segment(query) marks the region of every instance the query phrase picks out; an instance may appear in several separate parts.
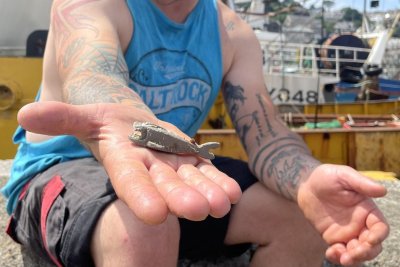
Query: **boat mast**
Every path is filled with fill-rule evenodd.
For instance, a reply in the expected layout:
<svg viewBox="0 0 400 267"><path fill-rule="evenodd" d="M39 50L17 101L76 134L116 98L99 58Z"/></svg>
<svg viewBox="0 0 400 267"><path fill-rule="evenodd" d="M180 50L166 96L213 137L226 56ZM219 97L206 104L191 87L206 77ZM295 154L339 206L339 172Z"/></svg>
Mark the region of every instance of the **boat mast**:
<svg viewBox="0 0 400 267"><path fill-rule="evenodd" d="M364 0L363 15L362 23L362 27L361 32L362 30L362 35L364 35L366 33L370 32L369 25L367 18L367 0Z"/></svg>

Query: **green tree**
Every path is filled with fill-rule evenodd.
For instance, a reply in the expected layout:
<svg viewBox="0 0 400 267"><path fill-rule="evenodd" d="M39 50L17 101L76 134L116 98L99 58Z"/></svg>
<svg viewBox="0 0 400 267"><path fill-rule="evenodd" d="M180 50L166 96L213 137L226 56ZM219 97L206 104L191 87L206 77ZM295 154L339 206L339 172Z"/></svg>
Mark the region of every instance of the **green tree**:
<svg viewBox="0 0 400 267"><path fill-rule="evenodd" d="M278 14L271 18L272 21L276 21L280 24L282 24L288 14L294 12L294 7L298 7L302 8L302 6L298 1L292 0L262 0L265 5L264 12L267 13L274 13ZM309 0L301 0L305 3Z"/></svg>
<svg viewBox="0 0 400 267"><path fill-rule="evenodd" d="M343 14L342 19L342 20L350 22L353 22L355 27L357 28L361 26L363 17L361 13L358 10L347 7L341 10Z"/></svg>
<svg viewBox="0 0 400 267"><path fill-rule="evenodd" d="M323 4L324 8L327 8L325 9L330 10L335 4L336 3L332 0L323 0Z"/></svg>

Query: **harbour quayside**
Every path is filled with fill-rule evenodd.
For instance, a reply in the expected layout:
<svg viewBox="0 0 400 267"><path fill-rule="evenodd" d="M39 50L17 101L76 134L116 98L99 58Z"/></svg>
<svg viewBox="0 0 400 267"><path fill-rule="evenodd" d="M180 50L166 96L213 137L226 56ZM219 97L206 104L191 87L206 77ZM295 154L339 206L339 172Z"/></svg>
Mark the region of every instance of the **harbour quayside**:
<svg viewBox="0 0 400 267"><path fill-rule="evenodd" d="M292 15L297 6L290 6L276 12L265 12L264 1L237 0L228 2L231 8L235 9L242 17L252 25L263 49L264 55L264 70L266 83L271 96L275 104L320 104L336 102L353 102L357 100L396 99L400 96L400 38L390 38L400 18L400 12L382 13L370 17L365 13L363 17L363 23L361 28L353 32L334 34L328 38L322 39L326 36L319 36L320 41L310 37L310 28L306 23L312 23L312 16L298 15ZM279 30L270 31L271 19L281 13L286 14L286 19L282 26L278 24ZM283 32L282 27L286 24L292 24L291 28ZM300 34L304 36L308 34L305 38L298 38ZM318 17L323 15L317 13Z"/></svg>

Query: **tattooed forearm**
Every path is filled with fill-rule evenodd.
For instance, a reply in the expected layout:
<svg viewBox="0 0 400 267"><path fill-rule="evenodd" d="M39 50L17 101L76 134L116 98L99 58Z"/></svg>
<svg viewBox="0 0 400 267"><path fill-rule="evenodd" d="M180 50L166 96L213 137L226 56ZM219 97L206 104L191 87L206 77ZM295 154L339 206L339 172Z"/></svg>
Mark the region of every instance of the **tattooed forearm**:
<svg viewBox="0 0 400 267"><path fill-rule="evenodd" d="M84 40L80 38L79 42L75 42L71 43L72 50L64 56L63 60L65 68L71 68L69 75L69 79L64 83L64 93L65 101L76 104L106 102L121 102L134 99L139 100L136 93L128 88L128 73L126 64L120 49L106 44L86 44ZM69 62L73 62L71 67ZM82 51L86 52L82 55Z"/></svg>
<svg viewBox="0 0 400 267"><path fill-rule="evenodd" d="M318 165L317 162L312 161L308 158L302 155L302 150L295 147L289 149L281 151L271 158L269 165L266 172L269 177L276 177L275 182L276 187L280 193L289 199L295 200L297 197L297 189L301 180L303 173L309 173Z"/></svg>
<svg viewBox="0 0 400 267"><path fill-rule="evenodd" d="M244 145L246 146L246 141L249 135L251 129L254 128L256 129L258 133L256 137L257 144L259 145L261 144L261 140L264 136L265 138L258 114L258 111L254 111L254 112L250 114L246 114L236 120L237 129L237 133L238 133L242 140Z"/></svg>
<svg viewBox="0 0 400 267"><path fill-rule="evenodd" d="M65 102L76 104L101 103L122 103L126 104L150 111L137 94L128 86L129 80L128 68L126 64L124 56L116 36L112 31L100 31L97 20L102 19L87 10L93 8L98 0L55 0L52 9L52 32L54 36L56 51L56 56L57 64L63 85L63 97Z"/></svg>
<svg viewBox="0 0 400 267"><path fill-rule="evenodd" d="M255 110L250 113L239 114L240 108L244 105L247 99L244 95L244 89L240 86L236 86L232 84L228 81L225 85L224 90L225 94L225 98L230 116L235 125L238 134L242 141L244 147L247 151L247 141L252 130L254 129L258 132L255 138L259 146L261 143L261 139L265 138L259 116L259 111Z"/></svg>
<svg viewBox="0 0 400 267"><path fill-rule="evenodd" d="M258 152L256 153L254 158L252 162L251 168L253 172L256 172L256 168L260 160L264 159L264 157L269 156L267 155L271 153L269 152L275 148L273 147L278 147L286 143L299 143L299 136L291 132L290 132L285 136L281 137L274 140L274 142L270 142L259 148ZM303 144L304 150L306 150L305 144Z"/></svg>
<svg viewBox="0 0 400 267"><path fill-rule="evenodd" d="M296 138L292 136L284 137L266 145L258 152L251 166L253 172L265 183L289 199L296 200L297 189L301 180L307 177L314 168L320 164L318 161L311 157L310 152L306 146Z"/></svg>
<svg viewBox="0 0 400 267"><path fill-rule="evenodd" d="M122 50L114 44L109 44L105 42L88 42L83 38L78 38L71 42L62 58L63 65L62 68L67 69L71 68L71 75L78 75L83 72L88 72L88 71L110 75L121 82L127 84L128 82L128 71Z"/></svg>
<svg viewBox="0 0 400 267"><path fill-rule="evenodd" d="M254 174L265 184L275 191L280 193L289 199L296 199L297 189L301 180L305 179L316 166L321 164L311 156L311 153L304 142L302 141L301 137L287 129L283 124L278 115L271 101L268 100L267 96L260 93L253 96L249 94L245 94L245 90L239 85L234 85L227 80L223 91L226 104L229 112L238 134L246 150L249 154L250 162L249 166Z"/></svg>
<svg viewBox="0 0 400 267"><path fill-rule="evenodd" d="M267 130L272 137L276 137L276 132L274 131L270 122L269 116L266 109L266 101L264 100L262 95L258 94L257 93L257 98L260 106L263 112L262 114L263 114L265 122L266 122Z"/></svg>
<svg viewBox="0 0 400 267"><path fill-rule="evenodd" d="M285 137L278 138L267 144L259 150L251 164L252 171L266 184L274 188L283 195L289 199L295 200L299 183L302 179L306 178L313 169L320 164L320 163L311 156L311 153L305 144L296 133L290 133Z"/></svg>
<svg viewBox="0 0 400 267"><path fill-rule="evenodd" d="M301 145L303 144L295 143L287 143L276 148L269 152L269 153L263 160L261 164L261 168L259 170L260 174L261 174L263 179L267 178L271 178L271 172L265 172L267 171L265 170L270 168L273 163L274 165L272 158L277 156L275 154L282 155L283 152L283 154L289 156L294 155L296 154L291 154L286 152L290 150L293 152L300 152L307 155L308 154L306 149Z"/></svg>
<svg viewBox="0 0 400 267"><path fill-rule="evenodd" d="M126 104L151 112L149 108L145 105L136 93L128 87L109 76L100 73L94 75L91 72L86 75L81 74L74 79L72 79L65 85L64 96L66 102L78 105L92 103L117 103Z"/></svg>
<svg viewBox="0 0 400 267"><path fill-rule="evenodd" d="M84 45L84 40L83 38L79 38L75 40L71 42L71 43L65 50L64 55L61 62L62 62L62 68L67 69L71 64L71 60L75 58L74 57Z"/></svg>
<svg viewBox="0 0 400 267"><path fill-rule="evenodd" d="M76 12L78 9L83 7L92 2L100 1L96 0L62 1L53 1L52 12L52 25L53 29L57 32L56 39L56 43L59 45L65 42L66 39L68 39L72 32L78 29L88 29L92 31L96 34L98 33L98 30L89 23L94 19Z"/></svg>
<svg viewBox="0 0 400 267"><path fill-rule="evenodd" d="M123 54L122 50L114 45L110 45L106 43L98 43L94 44L89 44L88 46L87 53L79 60L79 64L83 65L88 70L98 73L104 73L113 76L118 79L122 82L128 83L129 78L128 74L128 70Z"/></svg>

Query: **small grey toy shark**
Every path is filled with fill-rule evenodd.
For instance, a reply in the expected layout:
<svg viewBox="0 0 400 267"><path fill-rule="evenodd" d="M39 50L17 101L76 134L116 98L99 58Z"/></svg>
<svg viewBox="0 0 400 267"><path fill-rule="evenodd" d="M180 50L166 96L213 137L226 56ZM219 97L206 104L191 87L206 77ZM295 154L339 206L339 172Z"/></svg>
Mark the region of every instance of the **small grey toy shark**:
<svg viewBox="0 0 400 267"><path fill-rule="evenodd" d="M136 122L133 124L134 132L128 137L134 144L146 147L152 149L169 153L180 154L193 154L208 159L214 159L214 154L208 151L210 149L217 148L221 145L217 142L209 142L199 145L192 138L189 142L176 134L161 127L148 122Z"/></svg>

